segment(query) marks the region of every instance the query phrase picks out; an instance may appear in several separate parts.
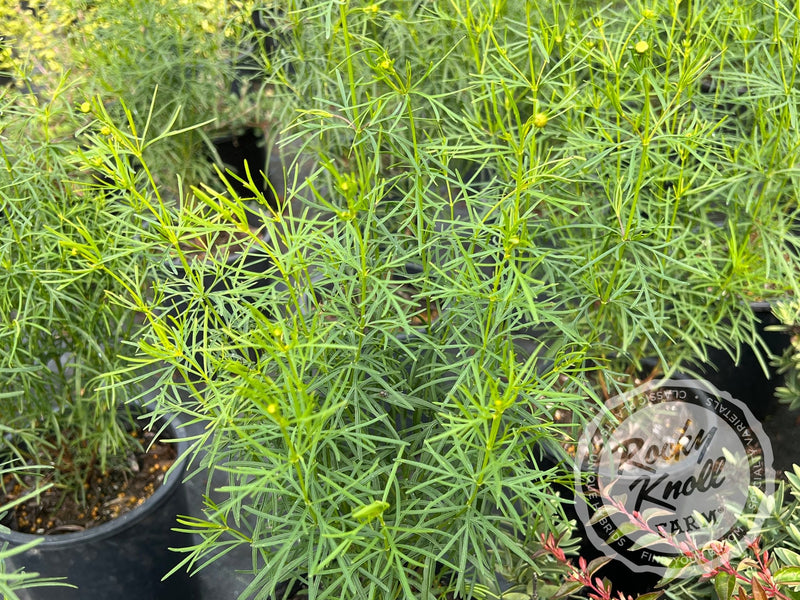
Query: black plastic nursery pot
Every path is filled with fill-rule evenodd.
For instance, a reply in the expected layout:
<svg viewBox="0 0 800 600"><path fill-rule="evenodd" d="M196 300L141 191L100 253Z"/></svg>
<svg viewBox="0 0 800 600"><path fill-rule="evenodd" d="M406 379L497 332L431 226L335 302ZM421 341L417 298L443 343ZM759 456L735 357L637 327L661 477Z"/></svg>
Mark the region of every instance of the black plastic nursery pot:
<svg viewBox="0 0 800 600"><path fill-rule="evenodd" d="M255 193L244 184L248 181L248 173L256 188L273 209L280 210L281 200L285 194L286 185L283 158L277 149L267 147L270 143L264 130L257 127L251 127L239 133L211 140L214 148L213 162L219 161L222 172L226 175L227 182L239 198L247 200L255 200ZM248 223L253 227L260 226L262 217L257 208L251 208L247 214Z"/></svg>
<svg viewBox="0 0 800 600"><path fill-rule="evenodd" d="M180 561L181 555L170 551L169 547L184 547L192 544L191 536L173 531L177 516L188 514L187 499L182 484L185 466L181 459L189 443L178 441L176 445L178 465L159 488L141 505L113 520L82 531L56 535L40 536L15 532L0 533L0 544L7 543L13 548L43 537L41 543L24 553L10 558L7 567L11 570L24 567L27 572L36 572L45 577L62 577L75 588L60 586L35 587L17 592L21 600L191 600L199 598L193 581L182 569L163 581L162 577ZM186 436L177 419L165 429L164 439L179 439Z"/></svg>
<svg viewBox="0 0 800 600"><path fill-rule="evenodd" d="M775 368L769 365L766 374L753 349L743 346L738 362L723 350L710 351L708 363L701 372L702 376L719 389L729 392L737 399L745 403L756 418L761 421L774 412L778 404L775 392L777 387L782 385L783 377ZM753 302L750 306L758 320L758 331L771 353L780 356L790 344L790 334L778 331L768 331L766 327L780 324L772 312L772 306L767 302Z"/></svg>

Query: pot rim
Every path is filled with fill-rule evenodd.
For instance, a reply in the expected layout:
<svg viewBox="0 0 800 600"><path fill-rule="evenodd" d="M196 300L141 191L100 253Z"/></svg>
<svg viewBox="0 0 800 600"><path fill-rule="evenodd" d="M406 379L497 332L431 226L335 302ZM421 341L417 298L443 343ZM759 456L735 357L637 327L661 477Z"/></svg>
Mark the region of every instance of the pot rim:
<svg viewBox="0 0 800 600"><path fill-rule="evenodd" d="M170 433L172 439L178 439L175 443L177 454L174 465L166 474L162 485L140 505L114 519L83 531L53 535L41 534L31 534L14 531L4 532L0 531L0 542L8 542L13 546L26 544L36 540L43 540L35 546L36 551L58 550L102 540L121 533L137 524L150 514L159 509L178 489L183 480L186 469L186 453L190 443L186 440L185 417L172 413L168 418L159 421L169 421L164 431Z"/></svg>

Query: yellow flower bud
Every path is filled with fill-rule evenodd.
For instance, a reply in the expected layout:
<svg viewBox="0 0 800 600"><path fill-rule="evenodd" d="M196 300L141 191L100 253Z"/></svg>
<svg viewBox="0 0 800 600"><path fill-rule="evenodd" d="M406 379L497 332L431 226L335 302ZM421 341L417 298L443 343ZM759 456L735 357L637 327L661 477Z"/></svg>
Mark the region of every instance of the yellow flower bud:
<svg viewBox="0 0 800 600"><path fill-rule="evenodd" d="M635 44L634 48L637 53L642 54L648 51L650 47L648 42L643 40L641 40Z"/></svg>
<svg viewBox="0 0 800 600"><path fill-rule="evenodd" d="M534 126L538 128L542 128L546 126L548 122L548 116L544 113L539 112L535 114L533 118L533 122Z"/></svg>
<svg viewBox="0 0 800 600"><path fill-rule="evenodd" d="M90 102L86 101L81 104L79 108L81 112L86 113L90 112L91 108L91 106Z"/></svg>

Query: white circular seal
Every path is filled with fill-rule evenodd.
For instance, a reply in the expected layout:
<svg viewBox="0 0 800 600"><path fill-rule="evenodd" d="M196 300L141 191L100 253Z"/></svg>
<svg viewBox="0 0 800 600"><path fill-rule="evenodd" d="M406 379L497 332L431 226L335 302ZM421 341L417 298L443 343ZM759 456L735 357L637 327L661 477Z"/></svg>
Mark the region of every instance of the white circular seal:
<svg viewBox="0 0 800 600"><path fill-rule="evenodd" d="M723 558L741 552L756 534L765 515L763 500L775 490L771 447L762 427L745 405L703 380L652 380L627 393L610 399L585 430L578 443L575 464L576 507L590 541L600 550L626 564L632 571L695 577L704 570L690 554L704 553L705 569Z"/></svg>

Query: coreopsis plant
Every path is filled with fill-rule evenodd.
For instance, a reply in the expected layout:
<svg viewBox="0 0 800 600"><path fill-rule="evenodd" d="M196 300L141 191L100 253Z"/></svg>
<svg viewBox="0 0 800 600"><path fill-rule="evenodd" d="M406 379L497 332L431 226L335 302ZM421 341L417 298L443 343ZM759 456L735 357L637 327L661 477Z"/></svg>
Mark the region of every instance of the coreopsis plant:
<svg viewBox="0 0 800 600"><path fill-rule="evenodd" d="M141 444L132 434L137 428L135 411L125 402L141 393L136 386L114 387L121 380L118 374L138 326L134 314L111 304L108 297L118 285L106 272L84 267L88 259L139 268L145 258L120 255L119 242L125 238L129 213L108 190L96 188L92 174L94 167L80 159L81 128L88 122L84 113L71 103L70 85L63 81L63 88L46 102L30 94L3 94L0 122L0 328L0 454L2 462L50 466L48 471L27 474L25 478L16 473L3 478L0 497L21 498L44 482L50 482L60 498L84 507L97 480L114 468L128 472L130 456ZM12 520L27 532L43 533L55 524L47 518L36 522L36 515ZM69 250L59 243L65 237L75 242Z"/></svg>
<svg viewBox="0 0 800 600"><path fill-rule="evenodd" d="M262 77L250 67L252 52L257 49L250 39L255 28L250 14L257 9L253 1L220 2L189 0L166 3L155 0L92 2L73 0L18 2L6 0L0 6L0 19L4 33L0 69L15 87L45 99L57 92L62 76L81 80L81 95L77 103L96 96L119 118L123 117L120 99L130 108L140 131L147 124L158 131L169 127L174 135L149 151L152 167L162 186L168 186L174 196L180 192L176 177L192 183L216 181L213 164L224 170L212 143L216 137L235 134L246 128L269 129L269 107L257 102L267 91ZM160 99L152 108L151 99L157 90Z"/></svg>
<svg viewBox="0 0 800 600"><path fill-rule="evenodd" d="M653 355L672 365L704 362L710 348L723 348L736 357L744 344L766 354L747 303L796 293L797 256L786 252L796 209L798 166L795 120L797 14L778 6L744 3L733 8L696 3L620 3L603 11L577 3L491 3L485 6L418 5L413 8L353 3L343 8L312 2L287 12L294 61L280 66L274 80L293 73L287 86L275 85L276 117L288 123L286 140L331 155L343 171L361 169L351 148L365 144L381 160L374 165L394 183L386 200L397 202L397 228L411 227L421 245L428 235L422 221L410 214L424 212L427 222L459 218L458 189L480 189L488 209L472 214L493 231L501 251L521 258L530 253L526 266L552 287L552 296L568 311L598 359L621 354L635 361ZM535 261L536 249L549 246L548 261ZM439 196L451 209L436 213ZM435 175L431 180L418 175L426 170Z"/></svg>
<svg viewBox="0 0 800 600"><path fill-rule="evenodd" d="M540 221L540 235L523 243L548 245L555 249L539 271L554 287L554 297L568 302L577 326L590 340L597 355L657 356L669 363L703 360L708 347L724 347L735 355L742 344L759 346L748 301L775 299L796 291L797 256L788 256L785 241L790 235L797 198L798 167L797 138L791 123L797 117L796 73L798 18L794 12L761 4L738 4L733 8L701 2L625 3L606 10L588 12L578 3L540 5L527 16L509 17L508 26L515 34L498 35L489 28L468 36L487 39L474 62L479 102L471 103L471 137L493 141L481 155L496 164L497 178L514 200L515 218ZM563 182L538 181L542 170L561 162Z"/></svg>
<svg viewBox="0 0 800 600"><path fill-rule="evenodd" d="M280 206L268 204L250 176L239 180L259 203L263 219L253 227L245 201L231 188L195 187L195 204L172 204L145 151L164 130L139 128L132 108L121 117L97 101L90 106L95 119L88 152L102 161L105 186L144 217L135 235L126 237L126 255L157 252L171 269L151 268L152 289L145 294L121 268L100 260L92 264L126 285L113 301L146 317L138 362L152 380L159 414L184 413L204 426L194 445L201 465L227 474L229 483L208 499L204 517L181 521L203 540L187 550L186 567L202 568L231 546L248 544L253 550L253 581L244 594L268 598L286 579L304 583L310 597L406 598L479 595L478 583L493 575L495 556L509 554L534 567L521 536L532 514L556 515L540 524L543 533L554 533L561 515L550 485L557 475L538 461L537 446L563 447L559 409L580 420L604 392L596 382L615 380L610 357L634 363L653 355L671 368L683 361L703 361L709 347L760 346L748 302L796 291L797 260L785 247L796 202L797 156L793 71L797 44L770 41L780 32L798 32L797 15L776 5L724 6L701 0L693 3L632 4L601 11L577 3L391 4L309 1L287 7L281 61L263 61L284 143L312 168L294 172ZM267 266L254 270L248 256L268 256Z"/></svg>
<svg viewBox="0 0 800 600"><path fill-rule="evenodd" d="M184 413L204 426L193 447L201 464L230 478L222 500L209 497L203 518L182 518L182 527L201 535L202 542L189 550L184 564L193 570L212 562L222 548L248 543L253 549L253 582L243 594L269 595L285 581L298 580L315 596L385 597L469 593L481 574L492 572L493 555L499 547L525 558L514 531L523 527L527 517L552 501L547 487L555 472L538 466L534 445L559 435L550 415L555 403L579 411L583 401L572 383L582 354L566 348L553 361L516 346L517 334L536 346L518 313L528 302L504 286L487 290L484 269L504 270L505 259L489 236L467 253L457 236L432 234L421 249L415 235L394 230L398 210L382 203L386 184L375 178L376 170L344 174L326 160L314 180L331 186L312 211L273 213L257 231L250 228L243 199L200 188L193 192L204 204L175 206L160 196L155 180L134 178L134 165L148 165L141 149L149 143L134 135L129 124L116 124L97 102L95 131L108 127L110 136L93 135L91 154L108 156L105 183L145 216L126 253L161 252L167 264L180 265L184 277L170 277L168 269L152 269L152 291L142 292L133 280L115 299L120 306L141 312L147 320L137 362L151 382L158 415ZM96 265L124 283L132 275L100 260ZM269 259L265 269L253 270L246 259L256 253ZM543 304L538 309L552 320L560 319ZM519 277L538 294L542 284ZM80 246L64 238L66 248Z"/></svg>

